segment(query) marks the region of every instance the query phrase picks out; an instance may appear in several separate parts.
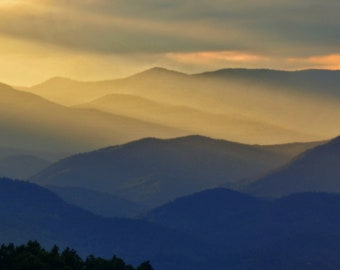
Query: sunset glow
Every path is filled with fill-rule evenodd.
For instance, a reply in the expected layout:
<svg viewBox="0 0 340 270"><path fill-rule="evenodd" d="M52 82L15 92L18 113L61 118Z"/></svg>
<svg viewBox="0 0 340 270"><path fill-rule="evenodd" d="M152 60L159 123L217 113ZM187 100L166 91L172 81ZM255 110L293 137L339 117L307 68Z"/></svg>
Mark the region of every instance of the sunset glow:
<svg viewBox="0 0 340 270"><path fill-rule="evenodd" d="M288 59L289 62L294 63L298 63L304 67L305 68L330 69L328 70L340 70L340 54L334 54L332 55L317 56L313 56L306 58L292 58Z"/></svg>
<svg viewBox="0 0 340 270"><path fill-rule="evenodd" d="M274 5L262 0L240 4L236 1L216 1L212 4L206 0L187 0L180 2L137 1L81 0L18 0L0 2L0 82L22 89L64 106L78 106L88 109L93 109L178 129L174 133L196 133L249 143L270 143L324 139L340 132L332 123L340 119L336 109L339 105L338 99L304 88L298 91L292 86L278 85L274 77L264 84L261 79L256 85L250 77L241 82L233 78L225 86L223 82L207 80L206 85L195 81L182 82L187 75L226 69L246 69L277 70L292 71L308 69L340 69L340 56L338 36L337 4L332 2L324 5L322 10L307 8L305 4L280 0ZM124 86L111 80L131 77L139 72L143 73ZM112 101L108 105L104 96L109 94L122 95L115 96L122 104ZM171 70L184 74L171 80ZM311 119L311 111L316 111L323 107L318 116ZM302 21L301 16L308 13L308 19ZM89 84L77 81L95 81ZM146 106L141 110L139 101ZM324 117L332 113L333 117ZM59 125L72 126L68 123Z"/></svg>
<svg viewBox="0 0 340 270"><path fill-rule="evenodd" d="M160 66L188 73L230 67L263 68L293 70L316 68L339 69L339 43L337 32L339 28L337 17L338 2L325 2L322 9L307 9L307 4L279 1L274 5L261 0L256 3L248 2L241 6L235 1L209 3L205 0L196 1L188 0L181 2L164 4L151 0L144 3L140 2L97 0L86 1L44 0L0 0L0 53L3 60L0 64L0 81L18 85L28 85L40 82L50 77L61 76L82 80L92 79L96 80L123 77L154 66ZM98 70L98 64L106 68ZM281 14L289 14L284 19ZM70 64L63 65L64 60ZM18 70L22 76L17 76ZM309 18L301 21L302 17Z"/></svg>

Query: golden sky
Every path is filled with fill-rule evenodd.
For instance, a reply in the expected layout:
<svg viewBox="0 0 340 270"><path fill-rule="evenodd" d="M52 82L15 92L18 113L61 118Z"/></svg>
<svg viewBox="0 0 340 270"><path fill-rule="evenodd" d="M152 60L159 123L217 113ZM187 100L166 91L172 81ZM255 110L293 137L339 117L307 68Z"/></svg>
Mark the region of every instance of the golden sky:
<svg viewBox="0 0 340 270"><path fill-rule="evenodd" d="M339 0L303 0L299 1L285 0L270 1L264 0L246 0L242 1L230 0L143 0L0 0L0 81L14 85L31 85L55 76L60 76L83 80L97 80L121 77L155 66L160 66L189 73L232 67L263 68L283 69L288 70L317 68L328 69L340 69L340 22L338 15L340 4Z"/></svg>

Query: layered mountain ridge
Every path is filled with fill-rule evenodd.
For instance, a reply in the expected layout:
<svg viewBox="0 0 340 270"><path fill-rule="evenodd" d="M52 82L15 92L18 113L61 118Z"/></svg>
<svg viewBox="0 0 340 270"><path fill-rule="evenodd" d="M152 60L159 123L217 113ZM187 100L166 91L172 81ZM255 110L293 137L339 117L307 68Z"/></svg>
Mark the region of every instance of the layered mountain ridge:
<svg viewBox="0 0 340 270"><path fill-rule="evenodd" d="M325 192L340 192L340 136L328 142L307 151L291 162L286 166L275 171L259 179L245 188L245 191L261 196L282 196L293 193L312 191Z"/></svg>
<svg viewBox="0 0 340 270"><path fill-rule="evenodd" d="M29 149L36 151L69 152L82 151L124 142L142 137L152 136L165 137L170 137L187 133L180 130L127 117L115 115L98 111L93 109L80 109L70 108L48 101L41 97L26 92L18 91L6 85L0 85L0 125L1 131L0 138L2 147Z"/></svg>
<svg viewBox="0 0 340 270"><path fill-rule="evenodd" d="M199 134L252 144L265 144L286 143L296 141L311 141L328 139L337 135L340 131L336 124L340 119L340 114L337 109L339 105L339 71L317 70L293 71L238 69L228 69L206 73L189 75L160 68L154 68L126 78L121 79L93 82L80 82L62 79L55 79L26 90L67 106L75 105L86 108L93 108L112 113L120 113L141 119L148 119L160 124L167 123L176 128L182 128L186 126L190 134ZM117 101L111 99L114 94L130 96L131 101L126 101L127 106L133 103L135 98L143 98L159 104L167 105L167 110L155 115L150 111L143 112L143 107L136 107L130 112L122 106L117 106ZM180 111L174 113L173 106L187 107L191 111ZM218 125L223 127L218 134ZM104 99L109 94L111 98Z"/></svg>
<svg viewBox="0 0 340 270"><path fill-rule="evenodd" d="M241 144L222 140L216 140L201 136L188 136L164 140L153 138L147 138L121 145L100 149L96 151L75 155L62 160L52 165L31 178L29 180L42 185L49 185L65 187L79 187L98 191L111 193L128 200L148 205L152 207L166 202L180 196L187 195L202 190L223 185L236 185L241 181L250 180L284 164L304 149L314 146L314 144L307 144L299 149L294 145L272 146L274 147Z"/></svg>

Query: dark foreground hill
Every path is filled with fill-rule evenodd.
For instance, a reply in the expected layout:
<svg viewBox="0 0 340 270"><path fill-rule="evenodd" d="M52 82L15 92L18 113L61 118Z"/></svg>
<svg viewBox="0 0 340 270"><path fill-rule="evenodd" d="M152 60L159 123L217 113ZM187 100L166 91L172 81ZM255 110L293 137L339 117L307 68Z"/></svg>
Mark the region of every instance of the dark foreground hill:
<svg viewBox="0 0 340 270"><path fill-rule="evenodd" d="M307 144L303 147L298 148L294 145L284 145L280 147L257 146L241 144L222 140L216 140L199 136L190 136L167 140L163 140L150 138L132 142L124 145L110 147L91 152L75 155L57 162L33 177L30 180L41 185L46 185L74 187L78 187L115 194L122 198L151 206L156 206L181 196L187 195L198 191L223 185L234 185L246 179L255 178L286 163L297 153L303 149L311 147L315 144Z"/></svg>
<svg viewBox="0 0 340 270"><path fill-rule="evenodd" d="M155 224L143 221L123 219L111 219L99 217L81 209L67 204L51 192L36 185L20 181L14 181L6 179L0 179L0 243L9 243L22 244L30 240L37 240L45 247L51 248L55 243L62 248L67 246L76 249L82 257L91 254L111 258L114 254L135 265L146 260L151 260L156 269L206 269L212 260L217 264L218 258L201 243L171 229L167 229ZM222 269L219 265L214 269Z"/></svg>
<svg viewBox="0 0 340 270"><path fill-rule="evenodd" d="M340 193L340 136L331 141L308 151L303 154L286 166L261 178L257 181L249 185L244 191L260 196L278 197L293 193L310 191L329 192L333 192Z"/></svg>
<svg viewBox="0 0 340 270"><path fill-rule="evenodd" d="M215 249L223 252L228 261L227 265L232 269L336 269L340 267L340 260L337 254L340 250L340 195L317 193L306 193L298 194L272 201L254 198L244 194L224 189L213 189L182 198L154 210L146 216L147 220L181 231L200 239Z"/></svg>
<svg viewBox="0 0 340 270"><path fill-rule="evenodd" d="M277 269L294 270L321 269L326 270L339 269L340 265L339 253L340 249L340 195L316 193L303 193L271 201L256 198L233 191L222 189L209 190L180 199L152 211L144 218L148 221L136 220L103 218L67 204L44 188L25 182L0 179L0 242L4 243L13 242L17 244L26 243L29 239L38 240L45 247L50 249L54 243L63 248L67 246L74 248L83 256L90 254L111 258L114 254L133 264L138 264L143 261L150 260L155 269L169 270L178 269L222 269L259 269L264 270Z"/></svg>

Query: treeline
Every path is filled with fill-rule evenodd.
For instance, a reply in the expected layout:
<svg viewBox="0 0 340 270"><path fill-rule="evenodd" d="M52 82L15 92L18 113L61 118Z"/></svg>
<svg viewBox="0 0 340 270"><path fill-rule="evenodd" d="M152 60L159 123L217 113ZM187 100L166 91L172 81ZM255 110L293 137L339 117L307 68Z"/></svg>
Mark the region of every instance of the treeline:
<svg viewBox="0 0 340 270"><path fill-rule="evenodd" d="M1 245L0 250L0 269L9 270L153 270L153 269L149 261L144 262L136 268L130 265L128 265L121 259L114 256L108 260L90 255L84 260L79 256L75 250L66 247L61 253L58 246L54 246L50 251L45 250L37 241L29 241L26 245L14 246L15 244Z"/></svg>

